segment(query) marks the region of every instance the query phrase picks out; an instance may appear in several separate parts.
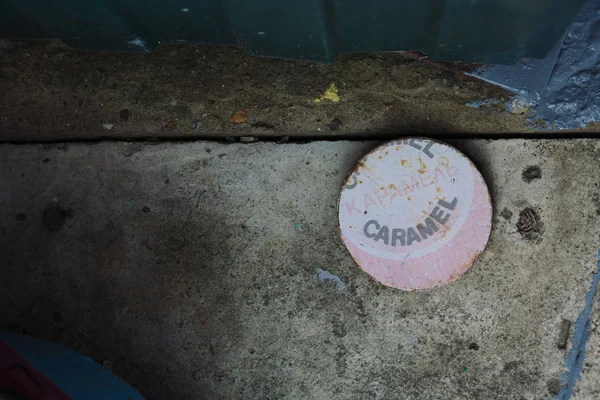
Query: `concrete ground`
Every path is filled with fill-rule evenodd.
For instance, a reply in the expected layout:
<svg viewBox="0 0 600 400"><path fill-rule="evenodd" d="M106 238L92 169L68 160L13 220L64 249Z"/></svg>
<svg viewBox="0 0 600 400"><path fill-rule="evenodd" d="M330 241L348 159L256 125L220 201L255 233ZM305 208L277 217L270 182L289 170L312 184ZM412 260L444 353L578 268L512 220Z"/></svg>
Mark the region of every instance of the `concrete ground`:
<svg viewBox="0 0 600 400"><path fill-rule="evenodd" d="M149 399L524 399L569 398L580 365L584 370L574 398L598 399L599 345L599 303L593 299L598 258L600 200L599 143L591 140L471 140L451 142L473 159L487 180L494 206L493 230L487 250L465 275L448 286L428 292L406 293L380 285L356 267L340 240L337 224L337 199L345 175L374 142L330 141L301 144L186 142L129 143L119 142L0 145L0 266L0 327L59 342L108 365ZM524 237L516 227L521 212L529 208L538 216L533 234ZM585 345L588 319L592 328L587 357L573 357ZM319 268L340 278L342 285L319 280Z"/></svg>

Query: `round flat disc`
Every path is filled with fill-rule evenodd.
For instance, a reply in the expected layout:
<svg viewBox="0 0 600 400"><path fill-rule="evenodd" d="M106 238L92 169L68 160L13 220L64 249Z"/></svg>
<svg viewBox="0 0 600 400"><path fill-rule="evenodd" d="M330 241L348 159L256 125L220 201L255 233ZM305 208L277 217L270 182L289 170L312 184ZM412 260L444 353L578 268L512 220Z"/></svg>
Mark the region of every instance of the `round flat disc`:
<svg viewBox="0 0 600 400"><path fill-rule="evenodd" d="M456 149L439 141L422 138L408 138L390 142L376 148L362 158L348 177L342 190L339 205L339 221L342 239L356 263L366 272L383 284L409 291L425 290L445 285L457 278L469 268L486 246L491 230L492 208L489 193L483 177L470 160Z"/></svg>

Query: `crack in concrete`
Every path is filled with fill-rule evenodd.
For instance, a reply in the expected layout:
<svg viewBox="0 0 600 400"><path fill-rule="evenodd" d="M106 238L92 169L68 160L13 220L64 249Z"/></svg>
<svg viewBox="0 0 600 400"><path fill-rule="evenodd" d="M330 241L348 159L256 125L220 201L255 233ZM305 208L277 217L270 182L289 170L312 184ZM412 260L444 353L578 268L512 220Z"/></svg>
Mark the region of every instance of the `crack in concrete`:
<svg viewBox="0 0 600 400"><path fill-rule="evenodd" d="M334 136L316 135L289 136L289 134L276 136L254 136L259 140L245 144L250 145L262 142L282 144L303 144L317 141L322 142L359 142L379 140L384 141L395 140L399 138L418 137L423 137L441 140L501 140L514 139L537 140L598 139L598 132L577 129L579 130L545 131L535 131L520 133L466 133L462 132L444 133L421 133L412 131L391 133L387 132L372 132L368 134L343 134ZM112 136L85 138L87 137L79 137L32 140L0 140L0 145L7 144L18 145L55 144L95 144L109 142L144 143L148 144L165 143L198 142L205 141L219 143L241 143L240 139L249 135L216 135L146 136ZM226 139L226 138L234 138L234 142Z"/></svg>

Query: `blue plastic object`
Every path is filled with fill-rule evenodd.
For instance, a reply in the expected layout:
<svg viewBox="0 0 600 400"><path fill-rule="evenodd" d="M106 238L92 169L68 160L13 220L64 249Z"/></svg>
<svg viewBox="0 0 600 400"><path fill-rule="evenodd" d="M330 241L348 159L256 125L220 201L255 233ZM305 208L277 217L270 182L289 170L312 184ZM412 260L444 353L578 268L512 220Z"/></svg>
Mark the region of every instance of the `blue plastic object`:
<svg viewBox="0 0 600 400"><path fill-rule="evenodd" d="M0 331L0 340L4 341L26 361L34 369L48 378L70 398L74 400L103 400L114 399L145 400L140 394L115 375L92 360L60 345L27 336Z"/></svg>

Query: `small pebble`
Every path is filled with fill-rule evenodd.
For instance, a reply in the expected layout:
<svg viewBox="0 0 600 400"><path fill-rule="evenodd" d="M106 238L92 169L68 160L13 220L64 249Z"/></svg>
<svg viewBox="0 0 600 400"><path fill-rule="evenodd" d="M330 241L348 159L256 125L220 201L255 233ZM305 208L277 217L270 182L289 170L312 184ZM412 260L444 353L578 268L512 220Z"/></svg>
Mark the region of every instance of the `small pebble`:
<svg viewBox="0 0 600 400"><path fill-rule="evenodd" d="M108 130L112 130L114 127L114 125L110 123L103 123L103 129Z"/></svg>
<svg viewBox="0 0 600 400"><path fill-rule="evenodd" d="M328 126L331 131L337 131L340 127L342 124L341 120L337 118L333 120Z"/></svg>
<svg viewBox="0 0 600 400"><path fill-rule="evenodd" d="M531 109L532 108L530 104L526 101L523 99L519 97L515 97L509 102L508 107L509 112L514 115L524 115L528 113Z"/></svg>
<svg viewBox="0 0 600 400"><path fill-rule="evenodd" d="M249 143L258 141L258 138L253 136L245 136L240 138L240 142Z"/></svg>
<svg viewBox="0 0 600 400"><path fill-rule="evenodd" d="M557 347L562 350L563 350L567 348L570 335L571 325L572 324L570 320L564 319L563 319L561 323L558 342L557 343Z"/></svg>
<svg viewBox="0 0 600 400"><path fill-rule="evenodd" d="M202 125L200 120L195 119L191 121L189 126L191 130L196 130L200 129L201 125Z"/></svg>

